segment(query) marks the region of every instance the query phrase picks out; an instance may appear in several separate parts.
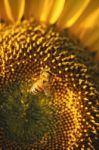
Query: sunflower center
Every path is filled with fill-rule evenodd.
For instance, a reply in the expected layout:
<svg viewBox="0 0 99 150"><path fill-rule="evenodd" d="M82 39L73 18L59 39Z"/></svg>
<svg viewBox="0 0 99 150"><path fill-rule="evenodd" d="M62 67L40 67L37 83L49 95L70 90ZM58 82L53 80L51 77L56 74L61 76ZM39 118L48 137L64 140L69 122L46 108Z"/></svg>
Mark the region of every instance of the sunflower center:
<svg viewBox="0 0 99 150"><path fill-rule="evenodd" d="M14 26L10 26L2 30L0 34L2 38L0 37L0 82L0 132L1 136L0 143L3 148L5 145L7 150L8 146L14 149L14 145L17 145L19 149L24 149L26 145L30 149L77 149L86 149L90 147L92 150L91 143L91 135L97 132L95 128L97 125L96 121L97 111L95 107L97 106L99 97L98 93L93 81L97 82L97 73L94 68L96 67L92 60L92 53L87 51L80 45L79 41L71 38L67 30L59 31L55 25L48 27L44 25L38 23L33 19L29 19L31 20L21 22L21 23ZM44 70L40 77L40 71L45 68L50 68L48 71ZM37 80L33 83L29 81L32 77ZM96 78L94 80L94 73ZM85 144L88 143L87 147Z"/></svg>
<svg viewBox="0 0 99 150"><path fill-rule="evenodd" d="M12 85L0 95L2 103L1 107L0 108L0 118L2 118L4 119L5 133L8 140L14 140L18 142L18 143L22 142L29 143L34 143L36 140L41 138L49 129L49 122L53 117L53 113L51 110L50 105L51 101L51 97L46 96L43 92L39 92L35 95L34 95L29 92L28 91L28 84L20 83L17 82Z"/></svg>

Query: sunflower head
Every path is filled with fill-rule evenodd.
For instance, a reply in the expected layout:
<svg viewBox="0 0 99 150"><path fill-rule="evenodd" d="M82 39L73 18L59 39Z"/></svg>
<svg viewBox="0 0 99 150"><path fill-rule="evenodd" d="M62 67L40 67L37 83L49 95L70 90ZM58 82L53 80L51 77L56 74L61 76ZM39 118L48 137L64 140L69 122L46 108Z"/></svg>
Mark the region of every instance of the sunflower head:
<svg viewBox="0 0 99 150"><path fill-rule="evenodd" d="M95 56L94 52L89 51L89 49L97 51L97 59L99 46L98 42L99 32L99 24L97 20L99 13L99 3L97 0L93 1L91 0L81 1L77 0L75 5L73 0L52 1L47 0L41 1L29 0L0 0L1 3L0 8L1 19L0 24L0 148L6 150L10 149L41 150L45 149L48 150L87 150L93 150L97 149L97 143L99 120L98 109L99 101L99 67L97 62L95 62Z"/></svg>

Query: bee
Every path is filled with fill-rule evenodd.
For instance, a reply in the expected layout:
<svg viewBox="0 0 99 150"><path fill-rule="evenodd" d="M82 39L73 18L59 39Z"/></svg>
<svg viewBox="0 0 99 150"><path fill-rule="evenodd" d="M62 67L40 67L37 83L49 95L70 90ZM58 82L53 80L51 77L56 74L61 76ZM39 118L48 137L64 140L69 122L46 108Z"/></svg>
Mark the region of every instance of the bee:
<svg viewBox="0 0 99 150"><path fill-rule="evenodd" d="M45 70L42 70L39 76L33 84L30 90L30 92L34 95L38 94L39 93L44 93L45 95L49 95L48 94L50 90L50 84L51 74L48 72L50 71L48 71L44 69Z"/></svg>
<svg viewBox="0 0 99 150"><path fill-rule="evenodd" d="M53 75L55 79L56 77L56 76L48 70L47 69L43 69L45 70L42 70L39 76L33 84L30 90L30 91L33 95L37 95L39 93L43 93L47 96L50 96L51 94L51 83L53 80Z"/></svg>

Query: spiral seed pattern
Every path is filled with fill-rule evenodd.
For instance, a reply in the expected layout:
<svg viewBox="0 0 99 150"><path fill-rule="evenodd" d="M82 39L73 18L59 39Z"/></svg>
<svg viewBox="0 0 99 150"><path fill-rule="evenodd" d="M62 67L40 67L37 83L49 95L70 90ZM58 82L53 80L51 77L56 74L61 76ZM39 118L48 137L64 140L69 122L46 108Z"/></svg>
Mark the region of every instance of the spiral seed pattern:
<svg viewBox="0 0 99 150"><path fill-rule="evenodd" d="M0 101L0 148L8 150L67 150L84 150L89 149L87 150L97 149L98 126L99 128L98 119L99 116L98 111L99 89L98 85L99 85L98 74L99 72L97 64L93 62L93 54L82 47L80 43L69 35L68 30L59 31L55 25L49 26L39 23L32 18L28 21L24 21L16 25L10 25L2 29L0 33ZM35 96L29 92L33 78L37 78L40 74L41 70L47 68L58 78L57 80L53 77L52 82L49 83L51 87L51 96L46 98L46 95L39 93Z"/></svg>

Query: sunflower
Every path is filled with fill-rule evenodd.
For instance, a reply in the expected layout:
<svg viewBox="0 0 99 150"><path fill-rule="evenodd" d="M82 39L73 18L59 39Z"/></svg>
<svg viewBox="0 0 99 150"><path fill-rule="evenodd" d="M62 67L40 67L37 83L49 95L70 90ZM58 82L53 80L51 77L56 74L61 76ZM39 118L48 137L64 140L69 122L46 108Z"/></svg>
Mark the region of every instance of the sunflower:
<svg viewBox="0 0 99 150"><path fill-rule="evenodd" d="M0 6L0 149L3 150L74 150L98 150L98 140L99 118L98 108L99 104L99 65L98 61L99 57L99 45L98 41L99 35L99 0L79 0L74 1L72 0L65 1L65 0L14 0L0 0L1 5Z"/></svg>

